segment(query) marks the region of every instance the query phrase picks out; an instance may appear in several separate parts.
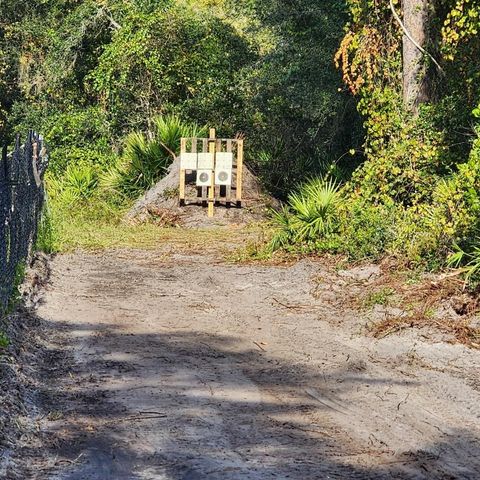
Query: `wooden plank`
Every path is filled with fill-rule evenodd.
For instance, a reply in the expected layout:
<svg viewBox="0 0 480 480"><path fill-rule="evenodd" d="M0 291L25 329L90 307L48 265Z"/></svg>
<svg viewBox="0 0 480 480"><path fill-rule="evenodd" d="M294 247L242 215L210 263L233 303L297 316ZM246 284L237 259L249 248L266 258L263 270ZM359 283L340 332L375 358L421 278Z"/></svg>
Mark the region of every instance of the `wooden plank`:
<svg viewBox="0 0 480 480"><path fill-rule="evenodd" d="M244 146L244 142L242 138L237 141L237 168L236 195L236 199L237 207L241 207L242 203L243 187L243 168L244 152L243 150Z"/></svg>
<svg viewBox="0 0 480 480"><path fill-rule="evenodd" d="M207 207L208 193L208 191L206 187L199 187L197 190L197 194L200 199L201 197L202 205L203 207ZM208 151L208 139L202 137L201 142L202 142L201 147L201 153L207 153Z"/></svg>
<svg viewBox="0 0 480 480"><path fill-rule="evenodd" d="M215 188L215 177L216 176L212 175L211 184L209 188L208 209L208 217L214 217ZM216 136L216 130L211 127L209 137L209 153L215 154L216 142L215 140Z"/></svg>
<svg viewBox="0 0 480 480"><path fill-rule="evenodd" d="M181 138L180 147L180 153L186 153L187 138Z"/></svg>
<svg viewBox="0 0 480 480"><path fill-rule="evenodd" d="M226 204L227 208L230 208L231 204L231 192L232 188L231 185L227 185L229 186L226 186L226 190L225 194ZM233 144L232 139L227 139L226 142L226 149L227 153L232 153L233 151Z"/></svg>
<svg viewBox="0 0 480 480"><path fill-rule="evenodd" d="M185 195L186 177L186 173L184 169L180 169L180 175L179 196L180 206L184 206L185 204ZM180 150L181 154L186 152L186 148L187 140L186 138L182 138L181 141Z"/></svg>
<svg viewBox="0 0 480 480"><path fill-rule="evenodd" d="M184 207L185 201L186 179L186 172L183 168L180 171L180 185L179 187L180 205Z"/></svg>

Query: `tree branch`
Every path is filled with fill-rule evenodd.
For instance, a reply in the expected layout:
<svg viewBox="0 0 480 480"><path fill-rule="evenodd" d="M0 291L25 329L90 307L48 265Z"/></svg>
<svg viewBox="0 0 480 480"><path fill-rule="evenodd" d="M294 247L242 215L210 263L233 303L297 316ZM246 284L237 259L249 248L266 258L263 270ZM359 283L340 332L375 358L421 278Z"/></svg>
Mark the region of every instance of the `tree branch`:
<svg viewBox="0 0 480 480"><path fill-rule="evenodd" d="M106 9L102 7L101 9L100 9L109 21L112 27L116 30L118 30L122 28L122 26L115 21L111 15Z"/></svg>

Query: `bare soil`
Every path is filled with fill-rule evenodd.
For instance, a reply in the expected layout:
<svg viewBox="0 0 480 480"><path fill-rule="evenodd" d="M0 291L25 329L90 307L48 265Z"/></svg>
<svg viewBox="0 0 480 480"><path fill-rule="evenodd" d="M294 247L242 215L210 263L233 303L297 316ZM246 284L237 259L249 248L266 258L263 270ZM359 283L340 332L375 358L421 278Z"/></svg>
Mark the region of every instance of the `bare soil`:
<svg viewBox="0 0 480 480"><path fill-rule="evenodd" d="M229 264L213 250L192 252L165 246L154 251L121 250L95 254L79 253L57 256L51 264L52 275L36 317L44 352L38 359L36 392L29 407L30 429L11 453L4 478L49 480L194 479L479 479L480 473L480 352L421 331L405 330L378 340L365 334L368 315L353 305L350 298L361 295L379 275L377 266L338 272L319 261L305 259L289 266Z"/></svg>

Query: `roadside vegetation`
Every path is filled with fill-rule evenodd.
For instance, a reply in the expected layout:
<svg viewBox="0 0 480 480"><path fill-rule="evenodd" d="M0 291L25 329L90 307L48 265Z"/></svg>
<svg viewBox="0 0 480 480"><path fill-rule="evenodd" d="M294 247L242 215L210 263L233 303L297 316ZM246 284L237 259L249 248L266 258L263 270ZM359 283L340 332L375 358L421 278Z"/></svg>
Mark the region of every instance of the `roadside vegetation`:
<svg viewBox="0 0 480 480"><path fill-rule="evenodd" d="M365 133L364 162L341 187L332 188L335 172L323 180L305 184L289 197L287 207L275 217L279 230L270 245L273 250L280 248L318 252L342 253L354 260L365 258L377 260L386 255L401 257L408 266L434 270L450 267L463 274L472 290L476 288L480 280L479 240L480 236L480 167L479 50L480 4L475 1L436 2L436 10L427 12L423 33L428 31L425 45L441 63L441 67L433 64L430 58L420 58L415 83L417 98L405 98L405 66L402 62L402 29L392 16L392 8L400 8L399 2L364 2L349 0L350 17L345 36L335 57L338 67L342 69L345 82L358 101L358 108L364 119Z"/></svg>

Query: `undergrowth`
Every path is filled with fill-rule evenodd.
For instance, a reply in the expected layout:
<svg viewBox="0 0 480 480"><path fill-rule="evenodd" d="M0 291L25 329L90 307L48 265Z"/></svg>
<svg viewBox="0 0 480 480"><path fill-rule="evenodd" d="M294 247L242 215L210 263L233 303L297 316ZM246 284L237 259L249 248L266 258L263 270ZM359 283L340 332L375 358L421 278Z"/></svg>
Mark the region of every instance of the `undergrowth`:
<svg viewBox="0 0 480 480"><path fill-rule="evenodd" d="M393 300L393 298L396 292L393 288L389 287L383 287L378 290L373 291L367 294L362 303L364 307L368 309L372 308L376 305L386 306L390 306Z"/></svg>
<svg viewBox="0 0 480 480"><path fill-rule="evenodd" d="M295 253L331 253L345 255L349 261L367 260L377 261L386 256L395 256L403 259L406 266L414 270L437 271L448 268L456 268L463 276L468 287L474 290L480 283L480 141L477 140L468 161L458 166L457 170L439 181L430 200L410 205L388 202L372 201L357 193L352 182L341 186L329 179L312 180L299 187L296 193L291 194L287 203L280 212L273 215L276 231L267 249L271 252L282 250Z"/></svg>

